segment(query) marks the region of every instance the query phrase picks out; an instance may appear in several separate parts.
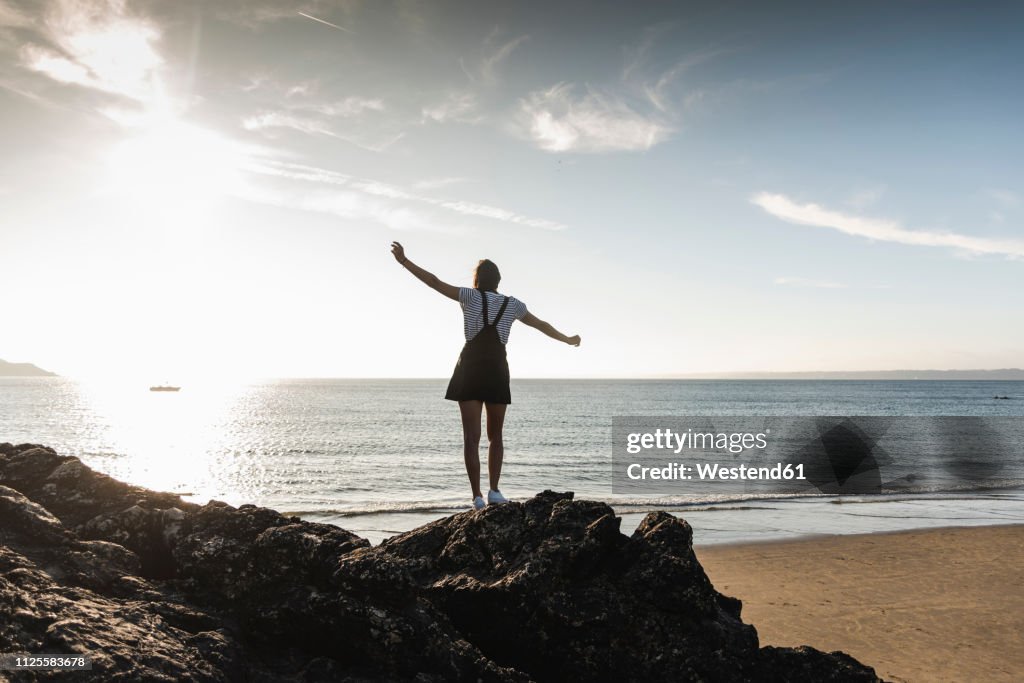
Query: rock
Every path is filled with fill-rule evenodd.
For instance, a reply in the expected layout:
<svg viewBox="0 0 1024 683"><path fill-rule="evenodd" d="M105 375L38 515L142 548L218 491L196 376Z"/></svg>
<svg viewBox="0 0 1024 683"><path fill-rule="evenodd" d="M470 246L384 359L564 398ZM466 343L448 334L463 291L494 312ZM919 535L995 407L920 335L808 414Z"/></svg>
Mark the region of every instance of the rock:
<svg viewBox="0 0 1024 683"><path fill-rule="evenodd" d="M571 680L616 681L878 681L872 670L841 652L825 653L809 648L759 648L756 630L741 621L741 602L716 592L692 551L692 529L685 521L662 512L648 515L630 538L620 533L615 512L605 503L574 500L571 493L545 492L526 501L454 515L385 541L377 547L337 526L310 523L250 505L237 508L216 501L202 506L119 482L42 446L0 444L0 652L92 654L93 676L103 680L283 681L538 681ZM25 673L26 681L58 678L54 672Z"/></svg>
<svg viewBox="0 0 1024 683"><path fill-rule="evenodd" d="M15 447L0 463L0 484L18 490L60 518L68 527L73 528L106 513L119 513L135 505L149 509L166 509L176 507L184 510L197 508L172 494L155 492L124 483L89 468L77 458L57 455L53 450L45 447L25 444Z"/></svg>
<svg viewBox="0 0 1024 683"><path fill-rule="evenodd" d="M866 667L850 656L840 651L826 653L804 646L793 648L780 648L769 646L762 649L762 680L771 683L798 680L824 683L835 682L856 682L871 683L878 680L872 669Z"/></svg>
<svg viewBox="0 0 1024 683"><path fill-rule="evenodd" d="M622 681L627 680L758 680L762 666L755 629L739 621L740 602L720 595L714 589L692 551L692 531L687 523L666 513L650 513L630 539L619 533L619 520L605 503L571 500L571 495L546 492L530 500L450 517L383 542L379 547L357 552L342 560L342 569L383 567L392 575L394 562L407 570L428 600L440 608L462 634L492 660L544 680Z"/></svg>

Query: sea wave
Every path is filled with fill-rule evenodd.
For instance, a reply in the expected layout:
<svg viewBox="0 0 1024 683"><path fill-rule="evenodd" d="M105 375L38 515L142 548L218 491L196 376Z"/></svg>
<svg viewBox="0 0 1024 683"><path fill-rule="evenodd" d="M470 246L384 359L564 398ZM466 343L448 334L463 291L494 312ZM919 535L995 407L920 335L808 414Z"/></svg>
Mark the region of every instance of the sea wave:
<svg viewBox="0 0 1024 683"><path fill-rule="evenodd" d="M753 503L788 504L805 500L809 502L826 500L833 504L859 504L882 503L904 500L949 500L977 498L979 494L1024 490L1024 480L1009 480L998 485L980 486L966 485L915 491L891 491L875 494L840 495L830 494L800 494L704 495L697 499L691 497L630 498L610 496L576 495L578 499L602 499L620 513L630 514L677 509L703 512L772 509L773 505L749 505ZM364 504L356 503L342 507L328 507L281 511L285 514L301 517L331 517L340 518L389 514L450 514L468 509L470 505L463 498L457 499L423 500L401 502L385 501Z"/></svg>

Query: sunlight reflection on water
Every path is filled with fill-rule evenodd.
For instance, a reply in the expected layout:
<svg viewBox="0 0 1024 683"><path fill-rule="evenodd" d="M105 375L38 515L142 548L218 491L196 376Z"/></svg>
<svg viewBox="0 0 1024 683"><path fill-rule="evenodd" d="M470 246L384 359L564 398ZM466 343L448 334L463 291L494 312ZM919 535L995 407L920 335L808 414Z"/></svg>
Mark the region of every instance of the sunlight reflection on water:
<svg viewBox="0 0 1024 683"><path fill-rule="evenodd" d="M224 458L233 431L228 428L234 416L252 397L252 389L243 385L199 385L187 387L178 392L152 392L143 386L113 383L90 383L80 385L80 399L83 410L93 413L94 422L106 433L102 440L110 450L106 471L115 477L157 490L189 494L199 501L215 497L240 500L246 493L239 484L253 479L255 459Z"/></svg>

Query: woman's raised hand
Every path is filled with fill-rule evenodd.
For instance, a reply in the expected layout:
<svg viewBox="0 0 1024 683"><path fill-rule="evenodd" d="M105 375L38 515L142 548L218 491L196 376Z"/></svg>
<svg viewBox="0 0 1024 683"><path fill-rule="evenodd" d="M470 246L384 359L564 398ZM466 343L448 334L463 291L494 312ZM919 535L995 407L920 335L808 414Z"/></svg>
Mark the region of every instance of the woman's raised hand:
<svg viewBox="0 0 1024 683"><path fill-rule="evenodd" d="M405 264L406 258L403 246L399 242L395 241L391 245L391 250L393 255L397 261L401 264Z"/></svg>

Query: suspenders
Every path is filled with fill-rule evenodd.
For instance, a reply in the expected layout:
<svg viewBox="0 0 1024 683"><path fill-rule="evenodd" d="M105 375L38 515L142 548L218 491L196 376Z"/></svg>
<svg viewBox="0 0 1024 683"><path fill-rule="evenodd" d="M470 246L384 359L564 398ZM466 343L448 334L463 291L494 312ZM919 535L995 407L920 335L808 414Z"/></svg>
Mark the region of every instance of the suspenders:
<svg viewBox="0 0 1024 683"><path fill-rule="evenodd" d="M488 307L486 293L484 290L477 290L481 293L483 308L483 329L492 326L496 327L498 322L505 311L509 300L509 296L505 296L501 306L493 323L488 323Z"/></svg>

